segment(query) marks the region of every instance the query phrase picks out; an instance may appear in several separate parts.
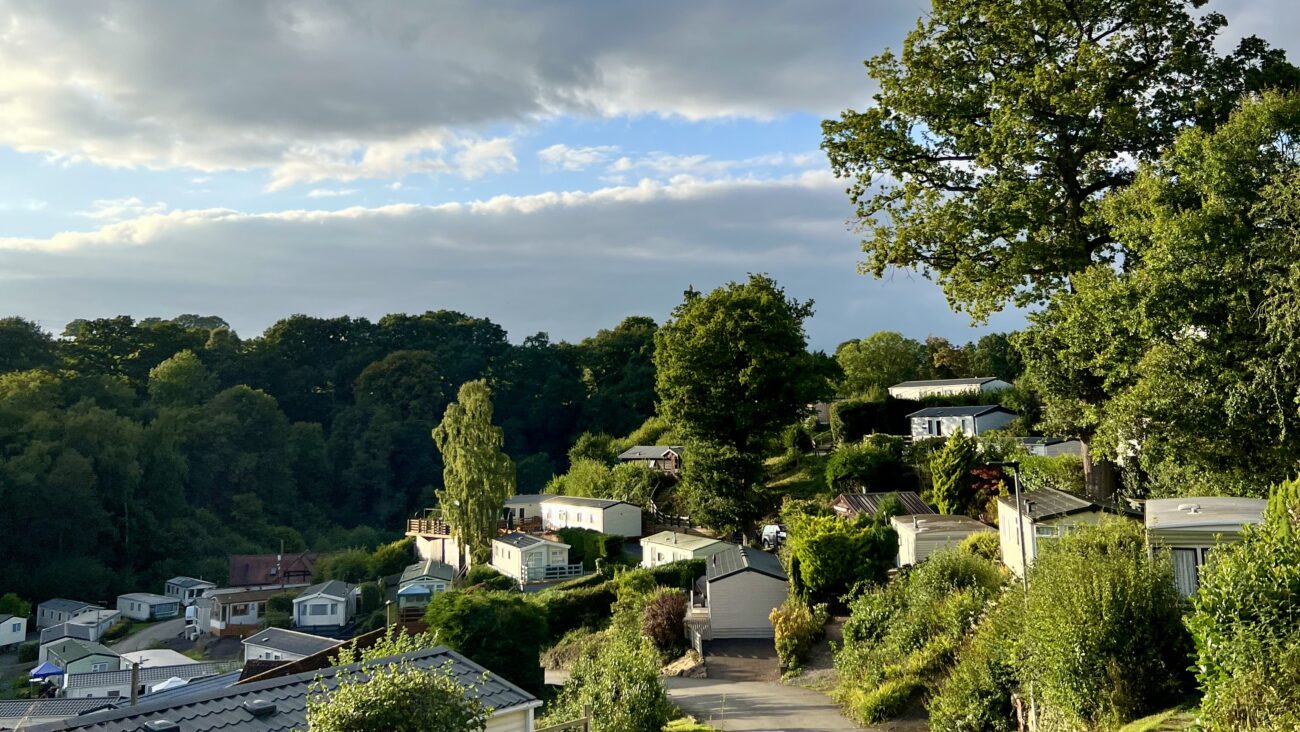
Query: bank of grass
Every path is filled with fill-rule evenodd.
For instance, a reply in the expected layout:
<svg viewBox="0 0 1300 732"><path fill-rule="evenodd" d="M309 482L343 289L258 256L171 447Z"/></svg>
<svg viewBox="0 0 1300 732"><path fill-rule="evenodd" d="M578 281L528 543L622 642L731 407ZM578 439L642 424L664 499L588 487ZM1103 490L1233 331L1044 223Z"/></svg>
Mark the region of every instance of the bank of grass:
<svg viewBox="0 0 1300 732"><path fill-rule="evenodd" d="M765 464L767 475L766 491L773 496L788 496L799 499L821 499L830 500L834 495L825 483L825 468L828 456L807 454L802 456L796 463L783 456L766 459Z"/></svg>
<svg viewBox="0 0 1300 732"><path fill-rule="evenodd" d="M1196 709L1186 706L1179 706L1131 722L1118 729L1116 732L1179 732L1196 729Z"/></svg>

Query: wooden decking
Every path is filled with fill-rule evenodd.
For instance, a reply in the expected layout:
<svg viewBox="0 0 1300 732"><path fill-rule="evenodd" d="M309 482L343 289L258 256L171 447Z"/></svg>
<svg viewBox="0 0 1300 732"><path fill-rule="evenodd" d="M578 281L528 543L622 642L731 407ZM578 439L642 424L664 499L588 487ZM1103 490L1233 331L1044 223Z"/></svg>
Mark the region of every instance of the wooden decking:
<svg viewBox="0 0 1300 732"><path fill-rule="evenodd" d="M415 535L437 537L451 537L452 533L450 525L440 517L434 516L408 519L407 526L407 535ZM543 525L541 517L532 517L527 519L516 519L498 522L498 533L507 533L515 531L527 533L542 533Z"/></svg>

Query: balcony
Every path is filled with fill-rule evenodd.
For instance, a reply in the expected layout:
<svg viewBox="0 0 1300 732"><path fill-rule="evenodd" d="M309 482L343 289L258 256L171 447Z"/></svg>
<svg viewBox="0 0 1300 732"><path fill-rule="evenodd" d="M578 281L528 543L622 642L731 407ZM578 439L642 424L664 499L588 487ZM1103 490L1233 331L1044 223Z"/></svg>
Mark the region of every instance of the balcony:
<svg viewBox="0 0 1300 732"><path fill-rule="evenodd" d="M522 582L527 583L565 580L582 576L584 572L582 563L574 564L541 566L535 567L523 567L524 575Z"/></svg>

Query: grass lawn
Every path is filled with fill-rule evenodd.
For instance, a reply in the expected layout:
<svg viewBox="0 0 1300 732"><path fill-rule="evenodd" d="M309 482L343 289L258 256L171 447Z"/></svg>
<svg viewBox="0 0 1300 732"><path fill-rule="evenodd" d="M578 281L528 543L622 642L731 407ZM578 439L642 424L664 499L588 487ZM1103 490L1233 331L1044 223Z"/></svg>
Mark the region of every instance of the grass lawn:
<svg viewBox="0 0 1300 732"><path fill-rule="evenodd" d="M765 465L769 473L766 489L770 494L803 499L830 499L834 496L825 483L824 474L827 456L805 455L797 466L786 470L778 470L782 458L771 458L766 461Z"/></svg>
<svg viewBox="0 0 1300 732"><path fill-rule="evenodd" d="M1176 707L1132 722L1120 728L1117 732L1180 732L1186 730L1194 729L1196 714L1194 709L1186 707Z"/></svg>

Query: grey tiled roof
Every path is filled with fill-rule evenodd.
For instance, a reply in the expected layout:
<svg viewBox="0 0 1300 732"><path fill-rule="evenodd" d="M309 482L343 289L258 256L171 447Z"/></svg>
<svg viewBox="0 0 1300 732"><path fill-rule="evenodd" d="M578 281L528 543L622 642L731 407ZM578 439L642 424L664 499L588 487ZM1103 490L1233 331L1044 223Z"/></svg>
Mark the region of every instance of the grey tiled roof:
<svg viewBox="0 0 1300 732"><path fill-rule="evenodd" d="M67 638L89 641L96 631L93 626L66 622L57 625L45 628L40 631L40 644L43 645Z"/></svg>
<svg viewBox="0 0 1300 732"><path fill-rule="evenodd" d="M327 649L340 645L343 641L290 630L278 628L269 628L249 636L242 642L246 644L252 644L303 656L308 656Z"/></svg>
<svg viewBox="0 0 1300 732"><path fill-rule="evenodd" d="M789 580L777 556L769 553L743 546L734 546L726 550L714 554L707 562L707 580L711 582L747 570L757 572L784 581Z"/></svg>
<svg viewBox="0 0 1300 732"><path fill-rule="evenodd" d="M49 648L48 653L56 654L62 661L69 663L92 656L99 655L117 658L119 654L105 646L96 642L69 638L56 643Z"/></svg>
<svg viewBox="0 0 1300 732"><path fill-rule="evenodd" d="M226 673L240 666L242 662L234 660L224 660L160 666L141 666L138 671L140 684L149 684L162 682L174 677L185 679L191 679ZM66 685L71 688L130 685L131 669L99 672L79 673L70 674L67 678Z"/></svg>
<svg viewBox="0 0 1300 732"><path fill-rule="evenodd" d="M40 609L68 613L76 612L84 608L97 608L100 606L89 603L61 598L54 598L41 603L37 608Z"/></svg>
<svg viewBox="0 0 1300 732"><path fill-rule="evenodd" d="M966 385L981 385L992 381L999 380L995 377L972 377L968 378L945 379L929 380L915 380L902 382L889 388L906 387L925 387L927 386L936 387Z"/></svg>
<svg viewBox="0 0 1300 732"><path fill-rule="evenodd" d="M1136 510L1108 502L1090 500L1051 488L1042 488L1026 492L1021 495L1021 500L1028 510L1024 515L1036 521L1040 521L1078 513L1096 510L1119 514L1140 515ZM1016 504L1014 496L1002 496L999 501L1014 509Z"/></svg>
<svg viewBox="0 0 1300 732"><path fill-rule="evenodd" d="M346 598L352 592L352 585L340 580L329 580L329 581L312 585L307 587L300 592L297 597L299 599L320 594L332 597L341 598Z"/></svg>
<svg viewBox="0 0 1300 732"><path fill-rule="evenodd" d="M890 496L896 496L902 505L905 514L931 514L936 513L913 491L899 491L893 492L858 493L845 493L838 495L835 502L843 502L855 513L860 513L874 516L878 512L881 501Z"/></svg>
<svg viewBox="0 0 1300 732"><path fill-rule="evenodd" d="M908 418L941 417L976 417L999 411L1015 415L1013 411L999 405L981 405L977 406L931 407L920 410L907 415Z"/></svg>
<svg viewBox="0 0 1300 732"><path fill-rule="evenodd" d="M404 584L426 576L449 581L453 579L455 571L449 564L432 559L410 565L402 573L399 584Z"/></svg>
<svg viewBox="0 0 1300 732"><path fill-rule="evenodd" d="M520 533L510 533L495 538L496 541L518 548L525 548L542 543L543 540L531 535Z"/></svg>
<svg viewBox="0 0 1300 732"><path fill-rule="evenodd" d="M0 700L0 729L9 729L25 718L42 719L57 717L71 717L91 711L110 708L114 705L108 699L86 699L57 698L53 699L17 700ZM29 728L24 724L24 729Z"/></svg>
<svg viewBox="0 0 1300 732"><path fill-rule="evenodd" d="M568 496L557 496L545 500L541 503L567 504L577 506L582 506L603 509L624 503L626 502L617 500L586 497Z"/></svg>
<svg viewBox="0 0 1300 732"><path fill-rule="evenodd" d="M146 696L137 706L99 712L32 728L44 732L59 730L83 730L87 732L138 732L148 722L167 720L178 724L182 732L213 732L217 730L239 730L243 732L284 732L306 729L306 704L312 684L319 677L328 691L337 688L337 667L222 688L177 702L166 701L152 702ZM465 686L476 685L476 694L483 704L500 712L516 708L537 706L539 702L532 695L495 675L490 674L480 682L486 669L444 647L439 647L387 659L393 661L404 658L420 669L438 668L450 662L452 673ZM256 699L276 705L274 713L258 717L253 716L244 705ZM356 669L357 664L345 668Z"/></svg>

